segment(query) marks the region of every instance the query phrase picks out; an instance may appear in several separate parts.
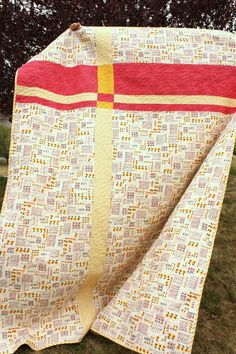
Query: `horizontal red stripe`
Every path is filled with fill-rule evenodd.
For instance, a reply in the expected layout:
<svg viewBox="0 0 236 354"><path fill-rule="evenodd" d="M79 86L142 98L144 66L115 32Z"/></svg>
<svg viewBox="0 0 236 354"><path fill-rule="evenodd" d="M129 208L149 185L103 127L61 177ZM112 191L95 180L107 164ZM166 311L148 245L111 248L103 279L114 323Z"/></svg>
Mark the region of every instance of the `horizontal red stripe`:
<svg viewBox="0 0 236 354"><path fill-rule="evenodd" d="M64 95L71 95L80 93L85 92L97 92L98 87L97 80L97 67L88 65L80 65L73 67L66 67L62 65L46 61L31 61L20 67L18 71L17 80L17 84L22 86L35 87L44 89L56 93Z"/></svg>
<svg viewBox="0 0 236 354"><path fill-rule="evenodd" d="M170 64L148 63L118 63L114 65L114 72L115 78L114 85L116 94L139 95L212 95L232 98L236 98L236 67L219 65L193 64Z"/></svg>
<svg viewBox="0 0 236 354"><path fill-rule="evenodd" d="M100 101L113 102L114 100L114 94L108 94L98 93L98 95L97 100Z"/></svg>
<svg viewBox="0 0 236 354"><path fill-rule="evenodd" d="M216 105L200 105L192 104L194 105L182 104L132 104L118 103L114 103L114 109L127 110L148 111L196 111L217 112L226 114L230 114L236 112L236 108L220 106Z"/></svg>
<svg viewBox="0 0 236 354"><path fill-rule="evenodd" d="M68 104L59 103L41 98L34 96L26 96L16 95L16 102L25 103L37 103L42 105L60 110L69 110L85 107L96 107L97 102L95 101L87 101L79 102Z"/></svg>
<svg viewBox="0 0 236 354"><path fill-rule="evenodd" d="M170 104L171 105L165 104L134 104L114 103L114 109L126 110L149 111L195 111L218 112L226 114L230 114L235 112L235 108L213 105L190 105L178 104L174 105ZM37 103L46 106L61 110L67 110L80 108L85 107L96 107L97 101L87 101L74 103L70 104L66 104L58 103L37 97L31 96L26 96L16 95L16 102L25 103Z"/></svg>
<svg viewBox="0 0 236 354"><path fill-rule="evenodd" d="M235 78L236 72L236 68L232 66L197 64L171 64L149 63L117 63L113 64L115 78L114 76L115 93L119 94L168 95L213 95L232 98L236 98L236 82ZM64 95L71 95L84 92L97 92L98 87L97 80L97 66L84 65L80 65L73 67L66 67L62 65L45 61L31 61L19 68L17 78L17 84L30 87L37 87L48 90L52 92ZM110 98L104 100L110 101Z"/></svg>

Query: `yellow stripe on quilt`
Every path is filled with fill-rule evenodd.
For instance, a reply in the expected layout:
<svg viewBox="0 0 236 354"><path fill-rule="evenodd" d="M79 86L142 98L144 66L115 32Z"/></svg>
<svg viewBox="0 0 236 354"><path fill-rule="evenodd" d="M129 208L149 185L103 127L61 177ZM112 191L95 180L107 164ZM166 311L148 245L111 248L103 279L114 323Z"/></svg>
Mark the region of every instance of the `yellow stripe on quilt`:
<svg viewBox="0 0 236 354"><path fill-rule="evenodd" d="M101 65L98 65L98 92L103 93L114 93L114 80L113 69L113 65L105 64Z"/></svg>
<svg viewBox="0 0 236 354"><path fill-rule="evenodd" d="M106 245L108 233L111 191L112 165L112 111L112 107L98 105L96 109L95 138L95 165L94 188L94 195L92 217L92 227L91 231L90 256L88 267L88 273L84 283L78 294L78 299L81 317L85 333L87 332L96 316L96 313L93 302L93 291L103 272L106 250ZM98 27L96 30L96 40L98 71L98 93L114 93L114 84L112 62L112 36L111 29L104 27Z"/></svg>
<svg viewBox="0 0 236 354"><path fill-rule="evenodd" d="M114 102L120 103L139 104L187 104L202 104L206 105L210 104L228 107L236 107L236 99L218 96L200 95L130 95L114 94ZM41 88L33 87L29 87L17 85L15 91L15 95L30 96L30 97L34 96L59 103L68 104L87 101L97 101L97 92L88 92L71 95L61 95ZM113 94L114 92L114 78L112 65L98 65L98 93ZM97 103L97 107L102 108L113 108L113 102L108 102L98 101Z"/></svg>
<svg viewBox="0 0 236 354"><path fill-rule="evenodd" d="M54 102L67 104L80 102L87 101L96 101L97 99L97 93L93 92L79 93L80 94L70 95L63 95L52 92L41 88L33 87L29 87L17 85L15 91L16 95L31 96L36 96L40 98L46 99Z"/></svg>
<svg viewBox="0 0 236 354"><path fill-rule="evenodd" d="M230 98L217 96L199 95L128 95L114 94L114 101L119 103L142 104L184 104L188 103L189 104L209 104L220 105L230 107L236 107L236 99L232 99Z"/></svg>

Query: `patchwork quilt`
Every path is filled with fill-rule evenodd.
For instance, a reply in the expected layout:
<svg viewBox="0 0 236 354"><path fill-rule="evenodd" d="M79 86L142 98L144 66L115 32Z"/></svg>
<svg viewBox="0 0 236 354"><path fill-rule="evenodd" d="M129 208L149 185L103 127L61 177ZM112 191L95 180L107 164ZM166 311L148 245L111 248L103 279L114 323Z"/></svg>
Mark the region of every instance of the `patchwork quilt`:
<svg viewBox="0 0 236 354"><path fill-rule="evenodd" d="M0 354L12 354L21 345L26 343L36 351L56 344L77 343L91 330L137 353L150 354L154 353L175 354L191 352L202 293L210 261L230 167L236 132L236 35L223 31L180 28L83 26L73 33L69 28L40 53L18 69L16 73L8 178L0 219Z"/></svg>

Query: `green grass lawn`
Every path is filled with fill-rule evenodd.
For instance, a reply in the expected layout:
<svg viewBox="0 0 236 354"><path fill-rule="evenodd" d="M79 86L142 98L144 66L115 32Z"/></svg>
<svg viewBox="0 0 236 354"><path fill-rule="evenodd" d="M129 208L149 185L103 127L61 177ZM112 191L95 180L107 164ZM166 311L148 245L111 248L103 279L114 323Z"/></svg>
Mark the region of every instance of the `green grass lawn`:
<svg viewBox="0 0 236 354"><path fill-rule="evenodd" d="M226 193L222 210L213 253L201 303L195 339L192 354L236 354L236 224L235 220L236 212L236 159L233 158ZM83 354L126 354L132 352L100 336L88 333L81 342L77 344L59 345L37 352L44 354L54 353L57 354ZM0 207L1 205L6 182L6 178L0 177ZM32 354L34 353L26 344L17 350L16 354ZM1 174L1 166L0 167L0 176Z"/></svg>

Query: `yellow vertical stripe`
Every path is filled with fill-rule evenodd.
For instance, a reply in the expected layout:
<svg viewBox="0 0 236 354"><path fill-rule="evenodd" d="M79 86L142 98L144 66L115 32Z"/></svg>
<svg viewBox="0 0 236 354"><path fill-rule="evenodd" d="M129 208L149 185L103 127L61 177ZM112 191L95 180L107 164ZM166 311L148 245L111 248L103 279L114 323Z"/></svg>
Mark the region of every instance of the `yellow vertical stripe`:
<svg viewBox="0 0 236 354"><path fill-rule="evenodd" d="M114 84L113 69L113 65L105 64L98 66L98 92L100 93L113 94L114 92Z"/></svg>
<svg viewBox="0 0 236 354"><path fill-rule="evenodd" d="M113 102L106 102L100 101L98 102L97 103L97 107L100 108L111 108L109 109L113 108Z"/></svg>
<svg viewBox="0 0 236 354"><path fill-rule="evenodd" d="M93 290L97 283L103 272L109 224L110 201L112 169L112 110L110 105L101 105L97 106L96 114L95 133L95 162L94 193L92 219L91 239L90 248L90 257L88 267L88 273L84 283L78 294L78 298L81 317L85 333L87 332L96 316L96 312L93 303ZM98 93L114 93L114 84L112 62L112 44L111 29L106 27L99 27L95 29L96 33L97 62L98 66Z"/></svg>

